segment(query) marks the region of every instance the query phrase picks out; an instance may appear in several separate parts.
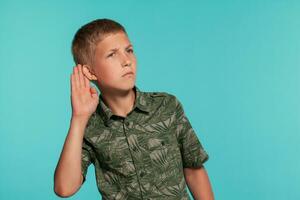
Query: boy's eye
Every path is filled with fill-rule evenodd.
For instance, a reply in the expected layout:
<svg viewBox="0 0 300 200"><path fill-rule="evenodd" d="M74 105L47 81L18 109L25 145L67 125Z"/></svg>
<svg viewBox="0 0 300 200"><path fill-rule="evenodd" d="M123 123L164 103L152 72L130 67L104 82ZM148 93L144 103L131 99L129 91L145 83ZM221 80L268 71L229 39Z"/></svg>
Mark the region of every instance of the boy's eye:
<svg viewBox="0 0 300 200"><path fill-rule="evenodd" d="M133 49L128 49L128 53L129 52L133 53Z"/></svg>
<svg viewBox="0 0 300 200"><path fill-rule="evenodd" d="M112 53L107 56L110 57L116 54L114 53Z"/></svg>
<svg viewBox="0 0 300 200"><path fill-rule="evenodd" d="M110 54L106 57L110 57L116 54L115 53L115 52L114 52ZM131 53L133 53L133 49L128 49L127 51Z"/></svg>

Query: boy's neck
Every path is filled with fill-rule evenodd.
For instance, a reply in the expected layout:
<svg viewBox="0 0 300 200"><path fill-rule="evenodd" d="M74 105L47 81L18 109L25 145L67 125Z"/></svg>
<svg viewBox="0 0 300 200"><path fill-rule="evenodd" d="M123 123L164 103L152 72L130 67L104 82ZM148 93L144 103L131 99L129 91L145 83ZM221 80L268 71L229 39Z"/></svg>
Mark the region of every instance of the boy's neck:
<svg viewBox="0 0 300 200"><path fill-rule="evenodd" d="M127 115L132 109L134 105L136 96L134 88L133 88L128 91L124 93L118 94L114 94L110 92L101 92L101 95L103 99L103 102L110 108L114 115L125 117L127 116Z"/></svg>

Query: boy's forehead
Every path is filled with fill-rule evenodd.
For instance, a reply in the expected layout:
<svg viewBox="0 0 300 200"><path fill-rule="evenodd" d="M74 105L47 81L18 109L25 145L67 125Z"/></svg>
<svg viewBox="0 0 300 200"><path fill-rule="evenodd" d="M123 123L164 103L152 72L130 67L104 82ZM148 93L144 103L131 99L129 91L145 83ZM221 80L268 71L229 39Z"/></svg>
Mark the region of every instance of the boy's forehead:
<svg viewBox="0 0 300 200"><path fill-rule="evenodd" d="M130 43L130 41L128 37L125 33L120 32L118 33L113 33L103 37L105 38L99 42L96 47L99 52L107 52L111 50L112 49L119 48L124 46L128 46Z"/></svg>

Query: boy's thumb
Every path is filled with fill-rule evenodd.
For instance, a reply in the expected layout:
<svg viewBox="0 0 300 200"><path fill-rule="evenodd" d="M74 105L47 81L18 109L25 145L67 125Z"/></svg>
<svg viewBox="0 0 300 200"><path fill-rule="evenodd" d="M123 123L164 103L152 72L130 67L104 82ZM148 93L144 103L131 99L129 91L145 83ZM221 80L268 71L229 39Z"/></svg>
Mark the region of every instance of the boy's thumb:
<svg viewBox="0 0 300 200"><path fill-rule="evenodd" d="M91 87L90 90L93 97L98 96L98 92L97 91L94 87Z"/></svg>

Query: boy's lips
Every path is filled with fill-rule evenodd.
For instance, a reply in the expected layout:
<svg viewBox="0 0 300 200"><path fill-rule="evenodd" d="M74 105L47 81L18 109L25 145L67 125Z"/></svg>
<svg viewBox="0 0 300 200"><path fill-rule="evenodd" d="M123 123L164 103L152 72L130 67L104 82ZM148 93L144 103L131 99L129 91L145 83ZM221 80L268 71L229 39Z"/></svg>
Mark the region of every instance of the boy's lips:
<svg viewBox="0 0 300 200"><path fill-rule="evenodd" d="M121 76L123 77L127 75L134 75L134 73L132 72L128 72L123 75Z"/></svg>

